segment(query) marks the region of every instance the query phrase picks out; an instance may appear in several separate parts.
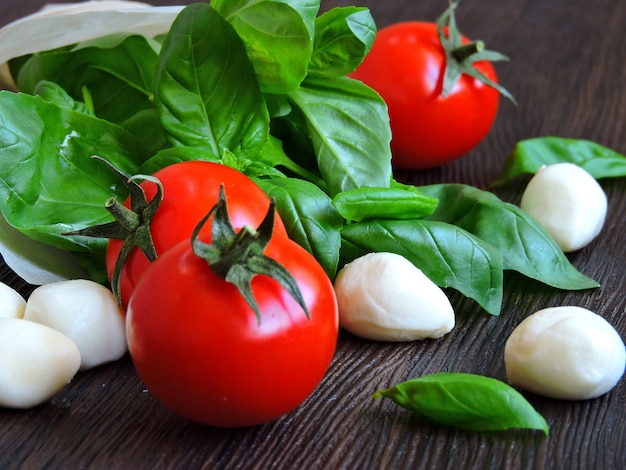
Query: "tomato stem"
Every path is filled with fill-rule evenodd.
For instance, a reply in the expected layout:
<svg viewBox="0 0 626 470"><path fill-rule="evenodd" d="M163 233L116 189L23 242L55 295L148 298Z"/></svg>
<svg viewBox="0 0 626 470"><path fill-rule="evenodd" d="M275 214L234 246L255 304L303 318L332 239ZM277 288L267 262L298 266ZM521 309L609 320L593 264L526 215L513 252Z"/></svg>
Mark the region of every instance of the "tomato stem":
<svg viewBox="0 0 626 470"><path fill-rule="evenodd" d="M119 203L116 198L110 198L105 203L105 208L112 214L116 221L120 223L124 229L131 231L135 230L140 224L139 217L136 213Z"/></svg>
<svg viewBox="0 0 626 470"><path fill-rule="evenodd" d="M469 58L473 55L484 50L485 46L483 41L477 40L479 41L473 41L469 43L456 48L451 51L451 55L459 62L463 62Z"/></svg>
<svg viewBox="0 0 626 470"><path fill-rule="evenodd" d="M243 263L250 254L250 244L259 232L248 226L243 226L240 231L235 234L233 239L227 243L220 256L210 263L211 267L217 275L225 279L232 265Z"/></svg>
<svg viewBox="0 0 626 470"><path fill-rule="evenodd" d="M281 285L298 303L302 308L306 316L310 319L310 313L296 280L287 269L275 260L265 255L264 251L272 237L275 218L275 201L271 198L269 210L257 229L245 225L240 231L236 232L232 225L228 213L224 189L222 184L217 203L197 225L192 234L191 241L194 254L207 261L208 265L218 276L234 285L254 312L260 325L261 313L251 288L252 279L259 274L269 276ZM213 215L211 229L212 243L203 242L198 238L201 229Z"/></svg>
<svg viewBox="0 0 626 470"><path fill-rule="evenodd" d="M143 175L128 176L104 159L97 156L92 156L104 163L124 181L130 193L130 209L120 203L113 197L104 202L105 207L113 217L114 221L66 233L63 235L73 235L121 240L124 242L111 276L111 287L119 306L122 306L120 280L122 270L128 256L134 247L138 247L145 255L150 262L154 261L157 256L150 230L151 221L163 199L163 189L159 180L151 176ZM144 180L154 183L157 187L156 195L149 201L142 187L135 181Z"/></svg>
<svg viewBox="0 0 626 470"><path fill-rule="evenodd" d="M487 50L482 41L474 41L463 45L462 36L457 26L454 12L458 4L458 0L450 0L449 6L437 20L436 23L439 40L444 50L446 57L446 62L441 95L446 98L451 92L461 75L466 74L488 85L516 104L516 100L508 90L489 78L474 66L474 62L485 61L507 61L508 57L496 51Z"/></svg>

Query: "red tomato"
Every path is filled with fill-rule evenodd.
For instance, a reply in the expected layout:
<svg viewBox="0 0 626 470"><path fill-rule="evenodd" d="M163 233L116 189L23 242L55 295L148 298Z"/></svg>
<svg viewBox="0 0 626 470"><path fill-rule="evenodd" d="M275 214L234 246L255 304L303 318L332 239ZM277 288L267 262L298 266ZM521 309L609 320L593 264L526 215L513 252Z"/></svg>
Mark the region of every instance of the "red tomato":
<svg viewBox="0 0 626 470"><path fill-rule="evenodd" d="M232 168L215 163L203 161L186 161L163 168L153 175L160 180L163 186L163 200L151 222L150 229L157 254L160 255L183 240L189 240L194 228L217 202L221 183L223 184L228 202L228 209L233 226L238 229L247 224L256 228L266 215L270 202L269 198L251 179ZM131 294L140 277L150 263L141 250L135 247L128 257L120 278L122 305L127 306ZM107 271L111 277L123 243L119 240L109 240L106 256ZM274 235L288 237L283 223L277 215L275 219ZM156 192L156 185L145 180L141 185L150 201ZM124 204L130 208L129 199ZM205 229L210 228L210 223L205 225Z"/></svg>
<svg viewBox="0 0 626 470"><path fill-rule="evenodd" d="M435 23L422 22L404 22L382 28L378 33L371 50L360 67L350 76L362 81L377 91L388 105L392 135L392 163L396 168L419 169L439 166L462 156L481 142L492 126L498 109L499 91L466 74L462 75L447 97L442 97L442 85L446 61L444 50L439 40ZM497 78L493 67L487 60L474 63L476 68L497 84ZM463 43L470 42L462 36Z"/></svg>
<svg viewBox="0 0 626 470"><path fill-rule="evenodd" d="M165 405L186 418L205 424L222 427L237 427L255 425L274 420L294 409L310 395L325 375L334 353L338 332L338 317L336 299L332 285L324 271L313 257L296 243L284 237L273 237L264 253L282 264L296 279L310 314L308 320L302 308L276 281L265 275L255 276L252 281L252 290L261 312L261 323L234 285L217 276L203 259L194 254L189 242L183 242L162 255L145 271L131 298L127 315L127 335L130 354L141 378L149 390Z"/></svg>

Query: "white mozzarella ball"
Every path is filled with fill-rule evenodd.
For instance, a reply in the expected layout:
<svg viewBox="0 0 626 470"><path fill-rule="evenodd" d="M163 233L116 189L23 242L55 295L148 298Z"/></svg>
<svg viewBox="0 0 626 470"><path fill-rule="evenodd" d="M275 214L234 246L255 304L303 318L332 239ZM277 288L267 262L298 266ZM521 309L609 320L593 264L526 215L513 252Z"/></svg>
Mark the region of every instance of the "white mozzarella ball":
<svg viewBox="0 0 626 470"><path fill-rule="evenodd" d="M543 309L524 319L511 334L506 343L504 353L505 365L509 381L512 385L531 392L558 399L579 400L594 398L606 393L614 387L623 375L626 364L626 350L623 341L615 329L602 317L586 309L575 306L563 306Z"/></svg>
<svg viewBox="0 0 626 470"><path fill-rule="evenodd" d="M410 341L428 338L438 338L451 331L455 323L454 311L445 293L420 270L404 257L393 253L370 253L352 261L341 269L336 278L334 285L338 303L340 326L352 333L363 338L381 341Z"/></svg>
<svg viewBox="0 0 626 470"><path fill-rule="evenodd" d="M45 284L36 288L29 297L23 318L47 325L65 334L75 342L82 354L81 370L89 369L120 358L128 351L125 332L125 319L111 291L98 283L89 280L79 279Z"/></svg>
<svg viewBox="0 0 626 470"><path fill-rule="evenodd" d="M80 352L74 342L65 335L45 325L18 318L0 318L0 406L5 407L26 409L48 401L70 382L79 369L81 362Z"/></svg>
<svg viewBox="0 0 626 470"><path fill-rule="evenodd" d="M4 283L0 283L0 318L22 318L25 310L26 300L14 289Z"/></svg>
<svg viewBox="0 0 626 470"><path fill-rule="evenodd" d="M564 252L572 252L585 246L599 234L603 226L607 210L607 199L603 190L596 180L586 171L577 165L570 163L557 163L540 168L529 182L522 196L520 207L538 221L555 240Z"/></svg>

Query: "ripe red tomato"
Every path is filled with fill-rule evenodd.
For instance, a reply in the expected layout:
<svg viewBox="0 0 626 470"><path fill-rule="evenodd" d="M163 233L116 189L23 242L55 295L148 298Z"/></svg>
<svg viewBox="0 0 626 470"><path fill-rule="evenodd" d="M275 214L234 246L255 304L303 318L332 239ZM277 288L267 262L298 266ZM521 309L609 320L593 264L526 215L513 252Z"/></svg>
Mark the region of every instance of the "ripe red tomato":
<svg viewBox="0 0 626 470"><path fill-rule="evenodd" d="M163 187L163 200L151 222L150 229L157 255L160 255L183 240L189 240L194 228L198 223L217 202L221 183L223 184L228 202L228 209L234 228L238 229L247 224L256 228L265 216L270 204L269 198L251 179L234 169L220 164L204 161L186 161L168 166L156 172L153 176L159 179ZM135 246L128 256L120 278L120 284L122 305L127 306L133 290L140 277L150 263L141 250ZM108 244L106 255L107 270L110 278L123 245L123 241L111 239ZM156 194L156 186L153 182L145 181L141 184L149 201ZM275 216L274 236L287 237L287 232L280 218ZM128 199L124 205L131 207Z"/></svg>
<svg viewBox="0 0 626 470"><path fill-rule="evenodd" d="M465 74L461 76L447 97L441 96L446 59L444 50L439 40L435 23L424 22L404 22L385 27L378 32L372 48L362 65L350 76L362 81L377 91L388 105L392 135L392 163L396 168L417 169L436 167L461 157L483 140L492 127L499 105L499 92L477 79ZM489 61L474 62L475 67L491 80L497 83L496 72ZM469 42L467 38L461 36L463 43Z"/></svg>
<svg viewBox="0 0 626 470"><path fill-rule="evenodd" d="M265 275L256 275L252 281L252 291L261 311L260 321L234 285L217 276L204 260L193 253L189 242L182 242L162 255L145 271L131 298L127 315L127 335L130 355L141 378L152 394L170 409L189 419L212 426L227 427L251 426L274 420L296 408L313 392L327 371L335 350L338 332L338 316L336 299L332 285L324 271L313 257L296 243L284 237L273 237L264 253L282 264L296 280L310 313L309 320L300 305L276 281Z"/></svg>

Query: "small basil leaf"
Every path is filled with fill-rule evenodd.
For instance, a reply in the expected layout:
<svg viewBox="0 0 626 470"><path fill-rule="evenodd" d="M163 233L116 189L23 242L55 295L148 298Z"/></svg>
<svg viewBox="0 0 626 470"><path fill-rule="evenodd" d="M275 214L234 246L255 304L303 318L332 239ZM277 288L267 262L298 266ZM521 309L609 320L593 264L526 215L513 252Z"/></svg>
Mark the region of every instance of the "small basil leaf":
<svg viewBox="0 0 626 470"><path fill-rule="evenodd" d="M174 22L164 43L156 66L155 81L155 101L162 123L173 145L203 147L220 156L226 148L243 158L253 158L268 138L269 116L251 63L246 53L244 45L231 25L206 3L195 3L183 9Z"/></svg>
<svg viewBox="0 0 626 470"><path fill-rule="evenodd" d="M222 155L221 164L228 166L242 173L251 178L272 177L285 177L285 175L279 170L259 159L251 160L239 157L227 150Z"/></svg>
<svg viewBox="0 0 626 470"><path fill-rule="evenodd" d="M60 107L64 107L70 109L89 115L93 115L90 109L83 103L75 100L58 84L45 80L38 83L33 92L33 94L39 96L43 99Z"/></svg>
<svg viewBox="0 0 626 470"><path fill-rule="evenodd" d="M488 431L514 429L531 429L543 431L545 435L549 435L549 428L545 420L522 395L513 388L498 380L483 376L463 373L441 372L406 381L391 388L376 392L374 398L385 397L390 399L400 406L424 416L433 422L447 426L451 426L473 431Z"/></svg>
<svg viewBox="0 0 626 470"><path fill-rule="evenodd" d="M503 280L502 257L498 249L488 244L461 228L450 224L422 219L412 220L382 220L361 222L345 225L341 232L342 239L341 256L344 263L373 251L390 252L402 255L423 271L425 275L440 287L450 287L473 299L489 313L496 316L500 313L503 294Z"/></svg>
<svg viewBox="0 0 626 470"><path fill-rule="evenodd" d="M316 20L316 32L314 42L314 47L308 71L309 75L332 77L339 77L353 72L361 63L371 48L376 35L376 26L368 8L360 7L336 7L320 15Z"/></svg>
<svg viewBox="0 0 626 470"><path fill-rule="evenodd" d="M604 146L588 140L553 137L540 137L522 141L517 144L505 162L503 169L492 185L499 185L510 179L522 174L534 174L541 166L564 162L574 163L586 170L596 179L626 176L626 157Z"/></svg>
<svg viewBox="0 0 626 470"><path fill-rule="evenodd" d="M210 3L225 19L231 23L245 44L249 56L254 66L262 91L270 93L285 93L296 89L307 75L307 68L313 48L314 24L320 5L319 0L214 0Z"/></svg>
<svg viewBox="0 0 626 470"><path fill-rule="evenodd" d="M318 165L326 185L327 192L333 196L343 191L363 186L389 187L391 177L391 155L390 146L391 134L386 104L377 93L360 82L344 77L332 79L307 79L301 87L288 95L291 102L301 113L304 118L314 147Z"/></svg>
<svg viewBox="0 0 626 470"><path fill-rule="evenodd" d="M540 224L515 205L503 201L494 194L471 186L459 184L439 184L419 187L423 192L440 200L440 204L429 219L453 224L463 228L498 249L502 252L503 266L504 270L514 270L553 287L570 290L588 289L599 287L598 283L579 272L571 263L553 239Z"/></svg>
<svg viewBox="0 0 626 470"><path fill-rule="evenodd" d="M197 160L219 163L220 161L219 157L207 149L203 148L193 147L179 146L165 149L158 152L139 167L137 174L141 174L150 175L167 166L184 161Z"/></svg>
<svg viewBox="0 0 626 470"><path fill-rule="evenodd" d="M256 179L260 187L271 197L275 199L277 211L288 230L290 238L303 247L315 257L331 279L335 276L338 265L341 242L340 231L343 224L343 220L332 204L330 199L320 188L313 184L303 180L291 178Z"/></svg>
<svg viewBox="0 0 626 470"><path fill-rule="evenodd" d="M415 219L425 217L433 213L438 203L437 198L426 195L417 190L409 190L397 187L389 188L362 187L338 193L332 200L333 204L345 220L358 222L370 219Z"/></svg>
<svg viewBox="0 0 626 470"><path fill-rule="evenodd" d="M322 190L325 188L325 184L319 175L301 166L290 158L283 149L284 142L271 135L268 140L259 153L256 158L257 162L267 166L275 167L276 171L280 171L279 167L287 170L299 177L315 184Z"/></svg>

